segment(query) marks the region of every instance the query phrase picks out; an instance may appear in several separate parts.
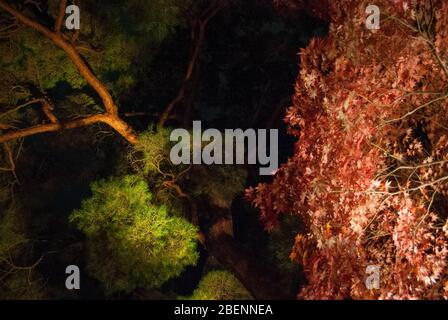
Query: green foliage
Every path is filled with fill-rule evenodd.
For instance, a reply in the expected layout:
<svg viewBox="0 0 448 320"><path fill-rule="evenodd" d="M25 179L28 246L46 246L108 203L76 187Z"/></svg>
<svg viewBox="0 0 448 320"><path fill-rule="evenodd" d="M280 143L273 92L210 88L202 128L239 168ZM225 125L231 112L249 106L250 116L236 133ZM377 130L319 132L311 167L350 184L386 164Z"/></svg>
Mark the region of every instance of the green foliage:
<svg viewBox="0 0 448 320"><path fill-rule="evenodd" d="M159 187L167 180L174 180L179 184L183 186L184 191L188 191L191 196L197 197L204 196L209 197L213 204L223 208L228 208L236 195L244 190L247 176L247 171L239 167L221 165L203 166L173 165L170 160L170 152L171 148L175 143L169 140L171 128L160 128L157 130L150 128L140 135L138 143L134 147L130 154L131 161L137 171L141 174L149 177L153 184ZM175 201L166 194L167 190L161 189L157 195L158 199L164 199L166 203ZM190 150L194 150L191 146Z"/></svg>
<svg viewBox="0 0 448 320"><path fill-rule="evenodd" d="M268 253L269 260L284 274L291 274L297 273L298 267L296 263L292 262L290 258L291 250L294 244L297 233L301 231L300 225L300 221L293 216L288 215L281 218L278 227L272 230L269 234Z"/></svg>
<svg viewBox="0 0 448 320"><path fill-rule="evenodd" d="M86 83L79 74L76 68L69 60L65 53L59 49L50 41L37 32L29 28L24 28L9 42L2 42L0 45L1 50L4 54L0 60L0 68L7 84L14 80L15 85L29 82L33 83L35 87L45 91L54 87L59 82L65 82L73 88L80 88ZM5 98L16 92L12 91L9 95L1 95Z"/></svg>
<svg viewBox="0 0 448 320"><path fill-rule="evenodd" d="M152 127L140 135L137 143L134 147L132 156L134 163L138 165L135 168L144 174L153 177L159 175L167 175L174 174L185 166L174 166L170 160L170 150L173 144L169 139L171 130L168 128L160 128L156 130Z"/></svg>
<svg viewBox="0 0 448 320"><path fill-rule="evenodd" d="M198 286L194 291L190 297L180 297L181 300L251 300L253 299L251 295L247 290L233 274L227 271L212 271L203 277Z"/></svg>
<svg viewBox="0 0 448 320"><path fill-rule="evenodd" d="M157 53L162 42L179 27L185 25L186 17L185 12L192 0L160 0L148 1L132 0L123 2L116 0L108 1L107 5L93 0L87 0L80 3L81 17L81 26L79 38L76 44L80 53L97 76L108 88L115 97L121 96L127 93L138 80L147 76L153 58ZM57 116L68 118L80 115L78 106L92 107L91 101L87 101L82 95L91 94L89 87L65 52L37 31L27 27L22 27L15 32L8 34L0 43L0 84L0 110L8 111L32 98L38 98L44 93L48 93L51 99L57 103ZM1 118L2 123L15 126L25 123L30 125L42 122L40 108L26 107L9 113ZM50 0L42 16L47 15L53 17L57 16L59 0ZM90 114L101 111L102 107L93 103L94 109L88 109ZM0 28L7 29L8 24L2 20ZM44 21L37 19L41 23L49 25L54 21ZM36 19L31 12L26 12L27 16ZM68 100L77 101L74 105Z"/></svg>
<svg viewBox="0 0 448 320"><path fill-rule="evenodd" d="M247 176L247 171L241 167L221 165L214 165L207 167L201 167L194 176L191 177L193 189L193 193L197 196L203 195L209 198L213 204L222 208L229 208L233 199L236 195L244 190Z"/></svg>
<svg viewBox="0 0 448 320"><path fill-rule="evenodd" d="M91 185L92 197L82 202L82 208L73 212L69 220L76 224L77 228L84 232L89 241L89 248L88 267L91 274L102 282L108 294L119 291L129 292L138 287L159 287L168 280L179 275L186 266L193 265L197 262L198 256L196 249L196 228L185 220L177 217L170 217L165 207L154 205L152 201L152 196L146 183L137 176L127 176L119 178L113 178L96 182Z"/></svg>
<svg viewBox="0 0 448 320"><path fill-rule="evenodd" d="M83 32L91 34L91 45L102 49L102 53L90 56L91 63L95 64L96 70L100 76L112 89L114 93L118 94L130 88L136 81L136 75L142 71L146 72L161 43L180 26L186 25L184 12L192 1L188 0L157 0L149 1L133 0L124 2L117 0L108 1L107 6L92 0L86 2L83 17L84 25Z"/></svg>
<svg viewBox="0 0 448 320"><path fill-rule="evenodd" d="M155 192L154 202L163 204L174 214L182 216L183 207L182 202L174 190L168 188L163 184L167 181L181 180L182 176L188 171L188 166L182 165L176 166L171 163L169 156L173 143L169 140L170 132L170 128L160 128L157 130L153 127L151 127L141 134L137 143L128 155L131 165L138 174L145 177L151 182L151 187Z"/></svg>
<svg viewBox="0 0 448 320"><path fill-rule="evenodd" d="M40 276L34 272L32 274L32 278L28 276L28 270L24 270L19 272L13 273L7 277L4 281L0 282L0 299L5 300L40 300L45 299L45 292L43 286L43 282Z"/></svg>
<svg viewBox="0 0 448 320"><path fill-rule="evenodd" d="M29 242L24 232L24 227L20 222L18 216L19 212L15 207L11 207L0 213L0 299L41 299L44 295L42 288L42 283L40 275L35 272L33 265L27 266L22 265L27 258L26 246Z"/></svg>

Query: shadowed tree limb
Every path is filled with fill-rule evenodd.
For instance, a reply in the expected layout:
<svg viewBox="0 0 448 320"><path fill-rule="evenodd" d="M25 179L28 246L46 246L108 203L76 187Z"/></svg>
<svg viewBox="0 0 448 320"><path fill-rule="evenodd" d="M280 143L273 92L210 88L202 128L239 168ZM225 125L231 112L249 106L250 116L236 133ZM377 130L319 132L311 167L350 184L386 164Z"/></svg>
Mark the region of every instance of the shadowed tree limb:
<svg viewBox="0 0 448 320"><path fill-rule="evenodd" d="M57 18L55 22L55 26L54 29L56 33L60 34L65 14L65 12L67 5L67 0L60 0L59 5L59 9Z"/></svg>
<svg viewBox="0 0 448 320"><path fill-rule="evenodd" d="M210 254L214 256L219 262L236 276L256 300L291 300L296 298L287 288L280 286L280 277L277 273L261 263L252 253L237 242L229 233L229 222L225 219L219 219L211 228L205 241L205 245Z"/></svg>
<svg viewBox="0 0 448 320"><path fill-rule="evenodd" d="M192 55L191 56L183 82L177 94L165 108L160 117L158 124L159 127L163 127L174 109L185 97L187 87L193 75L203 45L205 34L205 30L208 23L217 13L228 5L228 0L215 0L210 5L201 15L198 19L193 22L192 38L195 42Z"/></svg>

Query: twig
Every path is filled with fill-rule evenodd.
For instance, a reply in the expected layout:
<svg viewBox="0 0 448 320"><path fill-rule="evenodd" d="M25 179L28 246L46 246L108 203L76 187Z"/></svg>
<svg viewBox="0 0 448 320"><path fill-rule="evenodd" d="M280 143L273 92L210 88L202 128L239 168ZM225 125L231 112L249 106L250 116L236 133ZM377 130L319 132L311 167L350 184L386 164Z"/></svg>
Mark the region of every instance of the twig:
<svg viewBox="0 0 448 320"><path fill-rule="evenodd" d="M56 19L54 29L56 33L60 34L63 22L64 16L65 16L65 12L67 5L67 0L60 0L59 2L59 6L58 15Z"/></svg>

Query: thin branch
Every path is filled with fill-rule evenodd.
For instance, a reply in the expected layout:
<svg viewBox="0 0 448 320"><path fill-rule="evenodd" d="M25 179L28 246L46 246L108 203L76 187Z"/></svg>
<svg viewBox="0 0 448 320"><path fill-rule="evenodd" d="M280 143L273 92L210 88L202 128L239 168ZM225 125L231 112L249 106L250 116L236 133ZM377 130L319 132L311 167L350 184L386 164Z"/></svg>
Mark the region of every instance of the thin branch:
<svg viewBox="0 0 448 320"><path fill-rule="evenodd" d="M65 12L67 5L67 0L60 0L59 2L59 6L58 15L56 19L54 29L56 33L60 34L63 22L65 16Z"/></svg>
<svg viewBox="0 0 448 320"><path fill-rule="evenodd" d="M108 123L107 117L109 116L102 114L97 114L81 119L64 123L56 123L42 124L31 127L26 128L7 132L1 135L0 136L0 143L2 143L16 139L42 133L59 131L65 129L72 129L90 125L100 122Z"/></svg>
<svg viewBox="0 0 448 320"><path fill-rule="evenodd" d="M430 202L428 206L426 214L422 217L417 225L414 230L413 234L415 235L419 227L428 216L431 212L431 209L434 202L435 197L437 193L438 192L434 192L431 197Z"/></svg>
<svg viewBox="0 0 448 320"><path fill-rule="evenodd" d="M193 39L196 40L191 58L187 68L186 74L184 78L183 82L176 96L165 108L159 119L158 126L162 128L165 124L174 108L184 99L188 83L192 77L194 71L196 67L199 56L203 45L205 34L205 30L208 23L216 14L229 3L225 0L216 0L202 13L200 17L194 24L193 28L197 28L197 35L195 35L195 29L193 29Z"/></svg>
<svg viewBox="0 0 448 320"><path fill-rule="evenodd" d="M431 49L431 51L435 58L437 62L440 66L444 72L447 77L448 77L448 67L442 60L433 41L429 39L428 34L421 30L420 21L417 17L417 19L418 27L416 28L409 24L404 21L403 20L393 16L385 14L386 17L391 19L395 21L409 29L414 32L419 34L423 40L428 43Z"/></svg>
<svg viewBox="0 0 448 320"><path fill-rule="evenodd" d="M431 48L432 53L439 65L440 65L446 76L448 79L448 68L447 66L442 60L433 41L428 40L429 45Z"/></svg>
<svg viewBox="0 0 448 320"><path fill-rule="evenodd" d="M406 27L416 33L419 33L419 30L401 19L398 18L394 16L386 14L383 15L388 19L390 19L397 22L401 25Z"/></svg>
<svg viewBox="0 0 448 320"><path fill-rule="evenodd" d="M427 183L425 183L413 188L404 189L396 192L392 192L374 191L368 191L365 193L374 194L380 194L387 195L391 196L396 195L408 193L421 190L423 188L430 187L448 180L448 176L444 176L444 177L438 179L434 181L431 181Z"/></svg>
<svg viewBox="0 0 448 320"><path fill-rule="evenodd" d="M443 160L445 161L440 161L428 163L426 163L414 166L401 166L396 168L387 174L378 176L379 177L387 177L392 175L396 172L400 171L401 170L416 170L416 169L429 167L437 165L442 165L446 163L448 163L448 160Z"/></svg>
<svg viewBox="0 0 448 320"><path fill-rule="evenodd" d="M147 112L128 112L121 114L125 117L154 117L159 116L155 113Z"/></svg>
<svg viewBox="0 0 448 320"><path fill-rule="evenodd" d="M15 107L1 114L0 115L0 119L23 108L33 104L40 103L44 102L43 101L43 99L39 99L41 98L37 99L34 99L29 101L25 103Z"/></svg>
<svg viewBox="0 0 448 320"><path fill-rule="evenodd" d="M410 111L404 115L398 118L387 120L383 123L387 123L386 124L395 122L403 120L408 117L412 115L422 109L426 107L430 106L435 103L445 99L448 98L448 93L447 93L442 96L434 99Z"/></svg>
<svg viewBox="0 0 448 320"><path fill-rule="evenodd" d="M100 48L95 48L88 45L86 45L78 44L77 46L76 44L76 49L80 51L85 51L94 54L100 54L104 52L104 49ZM72 38L71 41L73 43L77 41ZM75 33L74 34L75 36Z"/></svg>
<svg viewBox="0 0 448 320"><path fill-rule="evenodd" d="M39 2L35 0L26 0L25 3L26 4L30 4L34 5L37 9L37 10L41 12L43 11Z"/></svg>
<svg viewBox="0 0 448 320"><path fill-rule="evenodd" d="M78 39L80 35L80 29L76 29L73 33L71 38L70 40L72 44L76 43L76 42Z"/></svg>

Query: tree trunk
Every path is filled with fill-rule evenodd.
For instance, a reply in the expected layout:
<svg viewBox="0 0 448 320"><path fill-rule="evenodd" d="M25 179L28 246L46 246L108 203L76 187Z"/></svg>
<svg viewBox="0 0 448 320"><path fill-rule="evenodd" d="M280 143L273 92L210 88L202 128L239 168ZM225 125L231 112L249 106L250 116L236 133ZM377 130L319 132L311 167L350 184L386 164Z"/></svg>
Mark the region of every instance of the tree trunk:
<svg viewBox="0 0 448 320"><path fill-rule="evenodd" d="M268 267L263 265L262 261L258 261L256 257L251 252L240 245L233 237L228 234L227 227L222 225L227 223L220 219L211 229L210 235L206 241L206 247L210 254L214 256L220 263L235 275L252 295L256 300L290 300L295 298L294 294L279 285L281 279L279 275Z"/></svg>

